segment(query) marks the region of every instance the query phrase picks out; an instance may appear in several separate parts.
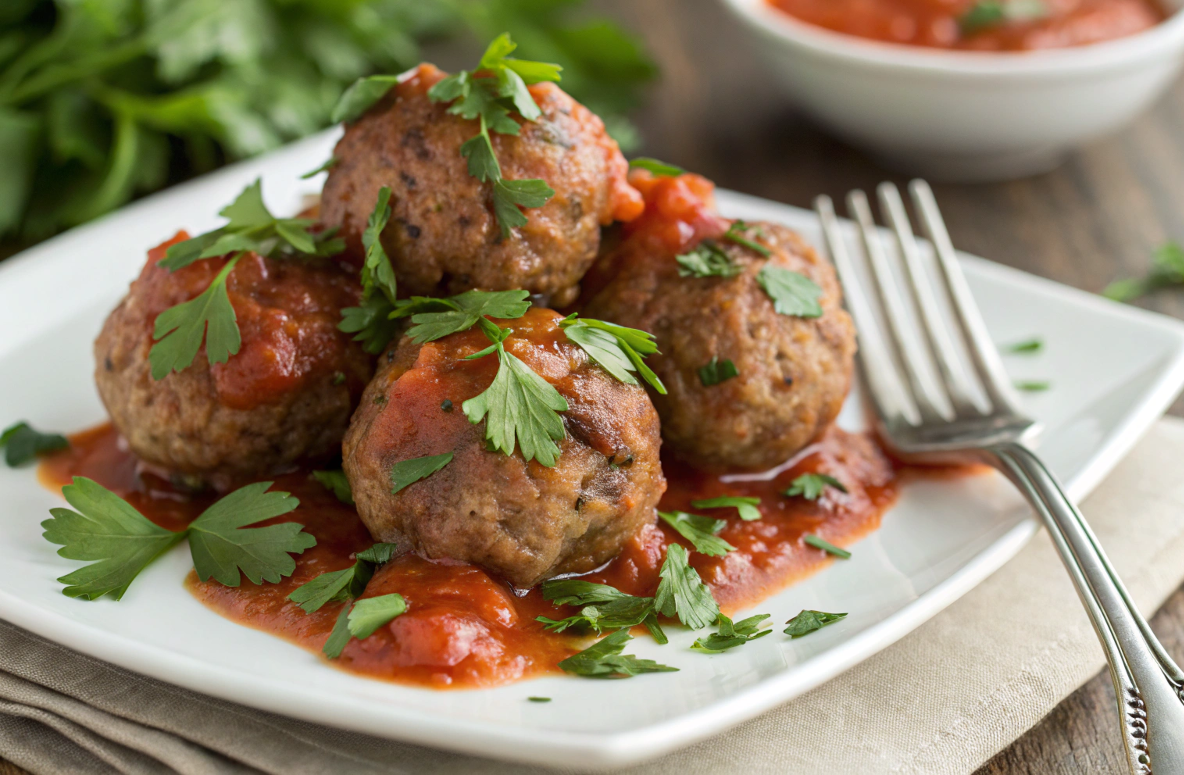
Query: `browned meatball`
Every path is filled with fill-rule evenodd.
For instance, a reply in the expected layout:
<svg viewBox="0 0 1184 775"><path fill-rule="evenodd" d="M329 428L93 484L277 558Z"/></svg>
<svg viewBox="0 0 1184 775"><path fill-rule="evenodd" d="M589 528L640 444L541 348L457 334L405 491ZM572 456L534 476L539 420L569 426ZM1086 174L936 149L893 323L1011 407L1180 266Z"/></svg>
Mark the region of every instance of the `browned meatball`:
<svg viewBox="0 0 1184 775"><path fill-rule="evenodd" d="M587 305L586 315L653 332L662 354L651 356L648 362L670 391L667 396L654 396L665 440L680 457L700 467L761 469L783 462L815 438L836 418L850 386L855 341L852 323L840 304L840 291L833 269L794 232L774 224L754 224L749 235L772 251L768 258L749 248L723 240L717 244L741 271L732 277L681 277L674 254L644 234L626 240L609 259L617 274ZM767 264L802 273L823 289L820 318L780 315L756 277ZM699 370L714 359L732 361L739 375L714 385L704 385Z"/></svg>
<svg viewBox="0 0 1184 775"><path fill-rule="evenodd" d="M500 322L514 330L505 347L556 388L570 407L560 415L566 430L554 468L486 448L484 423L470 424L461 405L490 386L497 368L496 356L467 361L461 359L489 345L477 328L420 346L405 337L384 356L344 439L344 465L361 518L377 540L395 543L431 558L451 558L480 565L523 589L557 574L588 572L616 555L626 540L656 518L655 507L666 487L659 460L660 435L657 415L643 388L621 384L588 359L584 351L566 341L556 312L533 307L523 318ZM391 468L400 461L452 452L453 458L443 469L392 494Z"/></svg>
<svg viewBox="0 0 1184 775"><path fill-rule="evenodd" d="M203 345L190 367L154 381L149 361L155 319L162 311L202 293L225 263L225 258L201 260L172 273L156 265L170 245L186 237L183 233L150 252L148 261L126 297L109 316L95 344L97 388L115 426L140 460L171 472L218 484L243 476L267 475L301 462L335 456L355 404L373 370L373 359L336 327L342 307L357 304L361 292L355 275L333 266L244 255L229 276L226 285L241 333L241 349L224 364L209 365Z"/></svg>
<svg viewBox="0 0 1184 775"><path fill-rule="evenodd" d="M492 142L506 180L542 178L556 193L544 206L527 210L529 222L503 238L492 208L491 185L471 177L459 147L479 132L477 122L446 113L447 105L430 102L426 91L444 75L432 65L423 65L345 131L335 150L336 161L323 190L322 211L325 224L338 225L355 260L362 255L361 237L382 186L390 187L392 216L381 240L394 265L403 295L449 295L475 288L488 290L525 289L548 298L553 306L564 306L576 298L580 279L596 256L602 225L636 216L642 209L641 196L626 183L627 164L599 118L549 82L529 88L543 114L537 121L523 123L519 136L493 133Z"/></svg>

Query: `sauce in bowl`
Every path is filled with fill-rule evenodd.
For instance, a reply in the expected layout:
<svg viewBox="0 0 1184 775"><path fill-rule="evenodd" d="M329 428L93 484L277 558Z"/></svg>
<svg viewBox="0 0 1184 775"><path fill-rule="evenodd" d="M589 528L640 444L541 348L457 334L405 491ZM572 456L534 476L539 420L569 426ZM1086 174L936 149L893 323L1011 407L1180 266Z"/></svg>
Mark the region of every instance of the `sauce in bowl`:
<svg viewBox="0 0 1184 775"><path fill-rule="evenodd" d="M767 0L771 6L802 21L840 33L891 43L947 49L989 51L1026 51L1086 45L1131 35L1154 26L1165 19L1165 11L1153 0Z"/></svg>

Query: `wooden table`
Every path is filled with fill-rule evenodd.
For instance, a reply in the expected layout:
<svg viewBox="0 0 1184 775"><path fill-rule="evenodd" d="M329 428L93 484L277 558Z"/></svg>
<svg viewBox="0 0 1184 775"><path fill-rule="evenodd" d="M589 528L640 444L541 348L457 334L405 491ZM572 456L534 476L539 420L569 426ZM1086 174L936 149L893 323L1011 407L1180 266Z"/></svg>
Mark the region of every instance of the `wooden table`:
<svg viewBox="0 0 1184 775"><path fill-rule="evenodd" d="M838 202L852 187L871 192L882 179L903 183L908 179L879 166L862 153L832 139L795 112L755 54L747 34L725 11L720 0L605 0L597 4L643 35L664 72L637 119L646 140L642 152L699 172L725 187L810 209L814 196L825 192ZM978 185L934 185L955 245L968 251L1088 291L1098 291L1114 278L1145 272L1152 249L1170 239L1184 241L1184 85L1182 81L1157 107L1119 135L1076 152L1061 169L1025 181ZM1060 704L1048 717L979 770L985 773L1126 773L1109 675L1101 673ZM1166 603L1151 623L1175 656L1184 656L1184 588ZM1168 290L1137 303L1184 318L1184 292ZM1173 413L1184 415L1183 399L1173 407Z"/></svg>
<svg viewBox="0 0 1184 775"><path fill-rule="evenodd" d="M593 3L642 33L664 73L637 119L645 137L643 152L700 172L725 187L808 208L816 194L826 193L838 200L854 187L870 190L881 180L907 180L876 165L863 154L827 137L794 112L757 59L747 36L722 8L720 0L599 0ZM1077 287L1096 292L1117 277L1144 272L1152 249L1171 237L1184 241L1184 83L1180 83L1162 103L1120 135L1079 151L1055 172L1024 181L985 185L935 185L954 243L967 251ZM1065 700L1042 722L979 770L984 773L1125 773L1110 680L1102 673ZM1181 589L1165 605L1152 622L1170 652L1184 657L1184 593ZM1152 309L1184 317L1184 293L1167 291L1138 302ZM19 775L22 771L0 760L0 775ZM1184 415L1184 400L1172 412Z"/></svg>

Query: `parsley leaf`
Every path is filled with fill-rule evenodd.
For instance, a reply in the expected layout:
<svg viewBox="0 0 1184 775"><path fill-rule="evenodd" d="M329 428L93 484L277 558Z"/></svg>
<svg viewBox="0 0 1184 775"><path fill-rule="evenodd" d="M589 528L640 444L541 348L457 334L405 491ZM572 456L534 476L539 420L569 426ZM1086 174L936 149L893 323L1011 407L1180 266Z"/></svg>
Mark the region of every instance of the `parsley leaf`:
<svg viewBox="0 0 1184 775"><path fill-rule="evenodd" d="M340 656L351 637L348 618L352 605L345 605L341 609L334 626L322 649L322 653L329 659L334 659Z"/></svg>
<svg viewBox="0 0 1184 775"><path fill-rule="evenodd" d="M584 605L601 603L624 598L632 597L611 586L586 581L579 579L561 579L545 581L542 586L543 598L558 605Z"/></svg>
<svg viewBox="0 0 1184 775"><path fill-rule="evenodd" d="M390 303L395 304L397 296L397 284L394 270L390 260L381 242L381 235L393 213L390 205L391 189L384 185L380 190L375 206L370 216L362 237L365 257L361 273L361 281L364 297L372 295L375 288L381 291Z"/></svg>
<svg viewBox="0 0 1184 775"><path fill-rule="evenodd" d="M656 176L675 177L686 173L683 168L648 157L639 157L629 161L629 165L630 169L638 168L647 170Z"/></svg>
<svg viewBox="0 0 1184 775"><path fill-rule="evenodd" d="M301 175L300 179L304 180L312 178L321 173L329 171L339 164L340 159L335 156L330 156L324 163L315 169Z"/></svg>
<svg viewBox="0 0 1184 775"><path fill-rule="evenodd" d="M527 698L529 702L536 703L548 703L552 701L552 698L546 697L535 696L531 696Z"/></svg>
<svg viewBox="0 0 1184 775"><path fill-rule="evenodd" d="M5 429L0 436L0 447L4 448L6 465L14 468L29 463L42 454L68 448L70 444L67 438L60 434L38 432L26 422L20 421Z"/></svg>
<svg viewBox="0 0 1184 775"><path fill-rule="evenodd" d="M833 487L844 493L848 492L844 485L837 479L829 475L812 473L807 473L797 477L791 482L791 486L785 490L783 494L788 497L800 496L808 500L817 500L826 486Z"/></svg>
<svg viewBox="0 0 1184 775"><path fill-rule="evenodd" d="M393 87L398 83L398 75L374 75L360 78L349 86L339 99L331 114L331 121L335 123L355 121L384 96Z"/></svg>
<svg viewBox="0 0 1184 775"><path fill-rule="evenodd" d="M483 393L462 403L462 409L472 424L486 420L485 437L491 448L512 456L516 446L526 461L535 460L547 467L553 467L561 451L555 441L565 437L565 429L558 412L568 410L568 404L555 388L515 356L505 350L503 341L510 334L510 329L497 329L498 333L484 332L495 344L469 358L483 357L496 352L499 362L499 368L492 383Z"/></svg>
<svg viewBox="0 0 1184 775"><path fill-rule="evenodd" d="M361 595L372 576L376 566L389 562L397 545L389 543L378 543L368 549L356 554L354 566L337 571L325 572L294 590L287 598L296 603L307 613L313 613L329 602L353 599Z"/></svg>
<svg viewBox="0 0 1184 775"><path fill-rule="evenodd" d="M380 542L375 544L370 548L356 554L357 559L377 564L384 564L393 558L397 547L396 543L384 543Z"/></svg>
<svg viewBox="0 0 1184 775"><path fill-rule="evenodd" d="M660 512L659 517L685 538L692 543L696 550L708 556L722 556L736 548L717 535L726 525L725 521L678 511L674 512Z"/></svg>
<svg viewBox="0 0 1184 775"><path fill-rule="evenodd" d="M1044 343L1042 338L1038 337L1013 343L1004 348L1006 352L1014 354L1033 354L1038 353L1043 349Z"/></svg>
<svg viewBox="0 0 1184 775"><path fill-rule="evenodd" d="M718 654L769 634L773 630L760 628L761 624L766 620L770 618L770 614L759 614L734 623L730 618L721 613L717 619L718 632L703 638L697 639L692 646L691 650L707 654Z"/></svg>
<svg viewBox="0 0 1184 775"><path fill-rule="evenodd" d="M598 633L606 629L623 628L644 624L659 644L666 644L668 640L657 619L653 598L632 596L622 592L611 586L589 582L578 579L562 579L543 582L542 588L543 598L559 605L579 605L583 607L578 615L561 620L555 620L544 617L536 618L552 631L561 632L570 627L594 630Z"/></svg>
<svg viewBox="0 0 1184 775"><path fill-rule="evenodd" d="M644 362L644 357L659 352L653 335L647 332L593 319L580 318L574 313L559 323L568 340L585 350L589 357L621 382L632 385L639 384L630 372L635 371L662 396L668 394L665 386L657 376Z"/></svg>
<svg viewBox="0 0 1184 775"><path fill-rule="evenodd" d="M422 344L470 329L482 318L515 319L522 317L532 304L527 299L529 292L525 290L489 291L471 290L449 298L414 297L398 303L391 317L396 318L410 317L412 325L406 334L417 344Z"/></svg>
<svg viewBox="0 0 1184 775"><path fill-rule="evenodd" d="M406 602L400 594L392 593L374 597L357 599L348 614L348 627L352 636L360 640L367 638L378 629L406 611Z"/></svg>
<svg viewBox="0 0 1184 775"><path fill-rule="evenodd" d="M714 386L733 378L738 377L739 373L733 362L729 358L721 361L714 355L709 362L698 369L698 374L701 384L705 387Z"/></svg>
<svg viewBox="0 0 1184 775"><path fill-rule="evenodd" d="M958 24L963 35L971 35L985 29L1009 22L1022 22L1038 20L1048 15L1048 9L1042 0L979 0L970 9L958 18Z"/></svg>
<svg viewBox="0 0 1184 775"><path fill-rule="evenodd" d="M429 90L429 100L451 104L447 112L479 123L478 134L461 145L460 153L467 159L469 175L492 184L493 206L504 239L510 237L512 229L527 224L527 219L520 209L540 207L555 194L543 179L505 181L493 148L489 132L518 135L521 127L510 115L516 111L525 121L535 121L542 113L527 88L528 83L560 80L560 68L556 65L512 59L507 56L517 47L504 32L490 44L475 70L463 71L443 79Z"/></svg>
<svg viewBox="0 0 1184 775"><path fill-rule="evenodd" d="M191 365L205 339L207 359L210 364L227 362L230 356L238 353L241 346L241 337L234 308L230 302L226 287L226 280L240 258L241 253L229 260L206 289L195 298L167 309L155 318L153 338L157 340L148 353L153 380L161 380L171 372L180 372Z"/></svg>
<svg viewBox="0 0 1184 775"><path fill-rule="evenodd" d="M702 240L699 244L685 254L677 255L675 259L679 266L678 273L680 277L693 277L697 278L718 277L731 277L739 274L743 268L733 262L729 255L712 240Z"/></svg>
<svg viewBox="0 0 1184 775"><path fill-rule="evenodd" d="M155 559L181 540L186 533L169 531L154 524L121 498L92 480L84 477L74 477L73 483L62 488L63 495L74 510L54 507L50 512L53 518L42 522L45 540L63 547L56 552L63 558L93 562L56 580L66 585L62 592L70 597L94 600L107 595L119 601L137 575Z"/></svg>
<svg viewBox="0 0 1184 775"><path fill-rule="evenodd" d="M1184 247L1175 242L1168 242L1152 252L1153 267L1144 278L1129 278L1116 281L1110 284L1102 291L1102 295L1115 301L1128 302L1159 288L1184 283Z"/></svg>
<svg viewBox="0 0 1184 775"><path fill-rule="evenodd" d="M227 495L208 508L189 526L188 533L195 570L202 581L212 578L226 586L237 587L241 582L240 572L256 585L264 581L274 583L295 571L295 563L290 554L299 554L316 544L315 537L305 532L300 524L287 522L259 528L247 528L247 526L291 512L299 505L299 501L286 492L266 492L273 482L260 482L247 485Z"/></svg>
<svg viewBox="0 0 1184 775"><path fill-rule="evenodd" d="M788 626L784 632L796 639L842 619L846 617L848 613L830 613L812 610L802 610L800 613L787 622Z"/></svg>
<svg viewBox="0 0 1184 775"><path fill-rule="evenodd" d="M763 237L761 230L752 226L741 220L736 220L729 227L723 238L724 239L752 250L765 257L771 256L772 250L748 238L746 234L751 231L757 235Z"/></svg>
<svg viewBox="0 0 1184 775"><path fill-rule="evenodd" d="M392 485L391 493L396 494L414 482L424 479L448 465L453 460L453 453L449 452L440 455L430 456L404 460L394 464L389 474Z"/></svg>
<svg viewBox="0 0 1184 775"><path fill-rule="evenodd" d="M740 518L745 521L752 521L761 519L761 512L756 508L761 502L759 497L724 496L710 499L695 500L690 504L694 508L724 508L733 507L737 508Z"/></svg>
<svg viewBox="0 0 1184 775"><path fill-rule="evenodd" d="M354 505L351 486L343 470L338 469L334 470L316 470L311 473L312 478L334 494L339 501L348 505Z"/></svg>
<svg viewBox="0 0 1184 775"><path fill-rule="evenodd" d="M1016 389L1027 392L1040 392L1045 391L1051 388L1051 382L1043 380L1018 380L1013 383Z"/></svg>
<svg viewBox="0 0 1184 775"><path fill-rule="evenodd" d="M813 534L806 534L803 538L804 543L824 551L825 552L842 559L848 559L852 556L850 552L834 545L827 541Z"/></svg>
<svg viewBox="0 0 1184 775"><path fill-rule="evenodd" d="M627 630L620 630L603 639L587 649L558 663L558 666L566 672L583 677L630 677L644 673L659 672L673 672L679 669L659 664L655 661L622 654L625 644L632 639Z"/></svg>
<svg viewBox="0 0 1184 775"><path fill-rule="evenodd" d="M659 613L668 616L676 616L685 625L693 629L700 629L714 622L719 614L719 608L708 587L702 581L698 573L688 564L686 551L680 544L670 544L667 548L667 555L660 572L660 580L655 599L655 606Z"/></svg>
<svg viewBox="0 0 1184 775"><path fill-rule="evenodd" d="M342 320L338 324L338 329L346 333L354 333L353 341L361 342L365 351L373 355L382 352L398 330L398 322L389 318L395 308L383 294L363 298L361 306L342 308Z"/></svg>
<svg viewBox="0 0 1184 775"><path fill-rule="evenodd" d="M805 275L778 266L766 264L757 275L758 282L773 302L776 312L788 316L814 318L822 315L822 310L819 300L822 294L822 289Z"/></svg>

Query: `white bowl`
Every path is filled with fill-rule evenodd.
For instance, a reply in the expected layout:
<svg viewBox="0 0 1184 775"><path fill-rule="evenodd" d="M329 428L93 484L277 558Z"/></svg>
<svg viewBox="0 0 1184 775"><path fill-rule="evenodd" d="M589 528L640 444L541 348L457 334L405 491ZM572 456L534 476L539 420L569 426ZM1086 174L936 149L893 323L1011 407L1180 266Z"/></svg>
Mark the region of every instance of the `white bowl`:
<svg viewBox="0 0 1184 775"><path fill-rule="evenodd" d="M1184 63L1184 14L1180 10L1181 0L1169 0L1173 15L1152 29L1112 41L1067 49L1014 53L963 52L890 44L836 33L800 21L768 5L766 0L724 0L724 4L754 32L773 72L800 107L839 136L899 169L937 179L966 181L1015 178L1051 169L1075 146L1118 129L1139 114L1167 89Z"/></svg>

